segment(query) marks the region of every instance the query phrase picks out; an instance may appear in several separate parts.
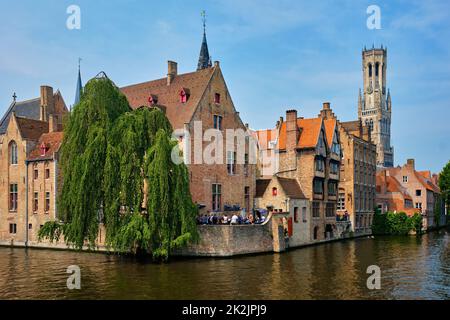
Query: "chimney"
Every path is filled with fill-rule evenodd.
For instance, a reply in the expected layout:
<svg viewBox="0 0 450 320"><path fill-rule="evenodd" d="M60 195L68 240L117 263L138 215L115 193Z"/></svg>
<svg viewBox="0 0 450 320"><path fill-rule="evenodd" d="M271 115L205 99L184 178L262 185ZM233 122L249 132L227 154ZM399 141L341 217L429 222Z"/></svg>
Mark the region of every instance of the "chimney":
<svg viewBox="0 0 450 320"><path fill-rule="evenodd" d="M297 111L295 110L290 110L286 111L286 151L291 150L296 149L299 136L298 137L297 118Z"/></svg>
<svg viewBox="0 0 450 320"><path fill-rule="evenodd" d="M57 122L55 118L55 115L51 114L50 114L48 119L49 127L49 133L58 131L57 126Z"/></svg>
<svg viewBox="0 0 450 320"><path fill-rule="evenodd" d="M40 87L40 94L41 92L40 99L40 120L43 121L48 121L48 115L54 113L54 104L53 89L52 87L44 85Z"/></svg>
<svg viewBox="0 0 450 320"><path fill-rule="evenodd" d="M170 85L173 81L174 79L177 75L177 63L173 61L168 61L168 68L167 81L167 85Z"/></svg>
<svg viewBox="0 0 450 320"><path fill-rule="evenodd" d="M328 102L324 102L323 105L323 109L326 110L330 110L330 103Z"/></svg>
<svg viewBox="0 0 450 320"><path fill-rule="evenodd" d="M407 166L411 167L414 171L415 169L415 160L413 159L408 159L407 162Z"/></svg>

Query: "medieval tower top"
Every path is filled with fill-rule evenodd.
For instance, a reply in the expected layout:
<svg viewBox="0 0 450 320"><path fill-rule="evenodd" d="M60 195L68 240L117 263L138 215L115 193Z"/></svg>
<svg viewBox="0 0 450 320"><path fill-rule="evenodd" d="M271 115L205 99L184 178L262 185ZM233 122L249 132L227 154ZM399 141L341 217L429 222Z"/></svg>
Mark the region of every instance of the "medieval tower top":
<svg viewBox="0 0 450 320"><path fill-rule="evenodd" d="M387 48L380 48L364 49L362 52L363 90L359 92L358 103L358 117L362 122L364 126L368 126L371 133L372 140L377 146L377 166L382 167L392 167L394 160L394 151L391 145L391 112L392 110L390 93L387 89L386 81L387 69Z"/></svg>

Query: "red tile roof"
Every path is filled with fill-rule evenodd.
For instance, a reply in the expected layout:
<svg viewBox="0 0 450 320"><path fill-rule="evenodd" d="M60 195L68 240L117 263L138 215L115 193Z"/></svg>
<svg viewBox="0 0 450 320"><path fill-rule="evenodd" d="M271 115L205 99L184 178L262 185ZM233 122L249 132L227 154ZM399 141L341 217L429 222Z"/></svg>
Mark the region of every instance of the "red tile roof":
<svg viewBox="0 0 450 320"><path fill-rule="evenodd" d="M59 151L61 144L63 140L63 132L52 132L50 133L46 133L41 136L36 146L32 151L28 157L27 161L35 161L52 160L54 157L54 153ZM45 155L42 155L41 147L44 143L47 149Z"/></svg>
<svg viewBox="0 0 450 320"><path fill-rule="evenodd" d="M170 85L167 85L167 78L160 79L124 87L120 89L126 96L132 108L135 109L141 106L149 106L148 100L150 96L157 97L158 104L166 108L166 114L174 129L179 129L183 128L185 123L189 123L215 71L215 66L190 73L182 74L175 76ZM189 92L189 96L186 103L180 102L180 93L183 89Z"/></svg>
<svg viewBox="0 0 450 320"><path fill-rule="evenodd" d="M395 178L391 176L386 176L386 191L390 193L400 193L404 198L405 199L412 200L412 197L403 189L401 185L396 178ZM381 190L381 186L383 182L383 177L381 176L385 173L382 171L378 172L377 171L376 178L377 192L379 193Z"/></svg>
<svg viewBox="0 0 450 320"><path fill-rule="evenodd" d="M297 126L300 130L300 136L297 145L298 148L312 148L316 147L322 126L322 118L318 117L318 118L303 119L301 118L297 119ZM279 150L286 150L286 121L281 126L279 135L278 146L277 146Z"/></svg>

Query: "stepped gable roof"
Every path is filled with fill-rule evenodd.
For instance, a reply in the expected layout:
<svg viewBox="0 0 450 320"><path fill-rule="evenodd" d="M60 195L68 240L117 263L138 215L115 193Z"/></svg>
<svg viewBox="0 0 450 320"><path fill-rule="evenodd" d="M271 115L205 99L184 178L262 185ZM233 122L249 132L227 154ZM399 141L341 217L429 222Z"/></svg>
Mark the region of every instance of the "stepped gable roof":
<svg viewBox="0 0 450 320"><path fill-rule="evenodd" d="M40 118L40 98L36 98L30 100L22 101L18 101L12 102L10 106L0 121L0 135L5 134L8 126L10 118L13 112L16 116L30 119L39 120Z"/></svg>
<svg viewBox="0 0 450 320"><path fill-rule="evenodd" d="M298 118L297 121L297 128L300 129L300 135L299 140L297 144L297 148L315 148L318 142L323 121L319 116L318 118L312 118L308 119ZM286 122L283 122L280 129L279 137L277 146L279 150L286 150Z"/></svg>
<svg viewBox="0 0 450 320"><path fill-rule="evenodd" d="M27 160L30 161L37 161L52 160L54 157L54 153L59 151L61 145L63 140L63 132L53 132L49 133L45 133L40 137L39 141L36 146L31 152ZM41 147L43 144L47 147L46 151L44 155L42 153Z"/></svg>
<svg viewBox="0 0 450 320"><path fill-rule="evenodd" d="M16 116L16 120L18 125L19 130L23 139L28 140L33 140L38 141L42 134L49 132L49 127L48 123L43 121L25 118L19 117Z"/></svg>
<svg viewBox="0 0 450 320"><path fill-rule="evenodd" d="M167 78L165 78L127 86L119 89L124 93L128 100L131 107L135 109L141 106L149 106L148 100L151 95L156 96L158 100L158 104L165 108L166 114L174 129L179 129L183 128L185 123L189 123L214 73L216 67L212 67L199 70L194 72L176 75L169 86L167 83ZM180 99L180 92L184 89L189 89L189 96L186 102L182 103Z"/></svg>

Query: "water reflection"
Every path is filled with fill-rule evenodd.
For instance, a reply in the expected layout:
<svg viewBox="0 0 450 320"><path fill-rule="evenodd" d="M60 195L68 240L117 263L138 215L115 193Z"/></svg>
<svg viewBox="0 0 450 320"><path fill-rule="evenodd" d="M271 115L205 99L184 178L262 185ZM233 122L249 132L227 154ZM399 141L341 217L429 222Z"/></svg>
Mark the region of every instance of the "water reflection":
<svg viewBox="0 0 450 320"><path fill-rule="evenodd" d="M366 238L305 248L282 254L273 254L227 259L195 259L174 261L166 265L162 265L111 255L40 250L0 248L0 298L7 299L174 299L384 299L450 299L450 275L449 230L442 230L422 237L388 237ZM367 268L371 265L379 265L382 273L382 289L372 291L366 288ZM66 287L67 274L66 270L69 265L79 265L82 273L81 290L70 291Z"/></svg>

